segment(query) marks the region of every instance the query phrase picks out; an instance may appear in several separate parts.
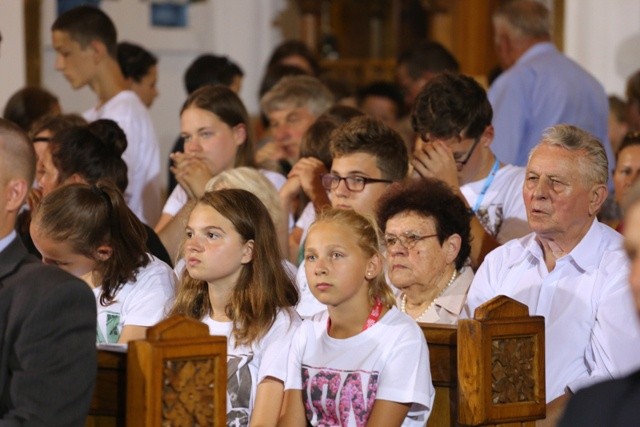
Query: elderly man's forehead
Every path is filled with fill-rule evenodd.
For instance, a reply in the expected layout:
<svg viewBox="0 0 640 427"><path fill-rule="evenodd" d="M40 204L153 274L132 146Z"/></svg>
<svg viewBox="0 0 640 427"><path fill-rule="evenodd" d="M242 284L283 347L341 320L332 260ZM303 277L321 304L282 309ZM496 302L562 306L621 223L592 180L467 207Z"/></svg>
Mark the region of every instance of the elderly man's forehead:
<svg viewBox="0 0 640 427"><path fill-rule="evenodd" d="M571 150L561 146L542 142L536 146L531 153L527 166L527 171L535 169L555 170L568 173L576 170L581 171L581 164L588 161L588 154L584 149Z"/></svg>

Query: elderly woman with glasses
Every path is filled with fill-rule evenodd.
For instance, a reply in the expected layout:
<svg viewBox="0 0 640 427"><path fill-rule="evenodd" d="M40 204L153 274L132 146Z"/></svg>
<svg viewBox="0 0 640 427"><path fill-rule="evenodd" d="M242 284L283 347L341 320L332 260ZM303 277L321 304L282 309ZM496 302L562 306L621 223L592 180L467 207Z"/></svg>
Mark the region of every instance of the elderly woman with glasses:
<svg viewBox="0 0 640 427"><path fill-rule="evenodd" d="M383 242L386 248L387 273L391 284L399 290L398 307L420 323L433 323L456 324L466 298L467 292L473 278L473 271L467 264L470 248L470 222L471 214L461 199L444 183L436 179L419 179L400 184L394 184L380 201L377 212L378 224L384 232Z"/></svg>

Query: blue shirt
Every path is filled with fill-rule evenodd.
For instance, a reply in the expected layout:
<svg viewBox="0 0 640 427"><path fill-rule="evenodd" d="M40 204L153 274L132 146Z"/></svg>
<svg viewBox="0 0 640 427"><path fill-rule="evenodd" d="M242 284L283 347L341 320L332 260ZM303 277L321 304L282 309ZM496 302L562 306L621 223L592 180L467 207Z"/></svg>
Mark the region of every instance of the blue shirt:
<svg viewBox="0 0 640 427"><path fill-rule="evenodd" d="M507 70L494 82L487 94L494 111L493 124L495 131L495 137L492 146L493 153L504 163L526 166L529 153L539 141L544 130L551 126L562 123L574 125L591 133L603 143L609 160L610 170L615 161L608 139L608 102L606 94L601 84L577 64L558 51L551 42L537 43L524 53L513 66Z"/></svg>

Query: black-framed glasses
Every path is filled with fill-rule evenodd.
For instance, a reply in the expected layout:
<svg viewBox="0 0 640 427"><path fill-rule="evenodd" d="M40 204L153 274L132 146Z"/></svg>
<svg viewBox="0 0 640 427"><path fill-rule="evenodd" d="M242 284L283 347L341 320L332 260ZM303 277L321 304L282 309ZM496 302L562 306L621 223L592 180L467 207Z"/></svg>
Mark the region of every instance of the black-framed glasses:
<svg viewBox="0 0 640 427"><path fill-rule="evenodd" d="M366 185L372 183L391 183L394 181L382 179L377 179L360 176L351 176L343 177L333 174L324 174L321 178L323 187L327 190L335 190L339 186L341 181L345 181L346 186L349 191L358 192L363 191Z"/></svg>
<svg viewBox="0 0 640 427"><path fill-rule="evenodd" d="M479 143L481 138L479 137L474 140L473 144L467 153L463 160L458 159L456 162L457 163L464 167L469 160L473 153L476 147Z"/></svg>
<svg viewBox="0 0 640 427"><path fill-rule="evenodd" d="M400 243L401 246L408 250L413 249L417 243L428 238L437 237L439 234L433 234L425 235L421 236L414 233L404 233L401 235L385 234L383 238L383 243L385 247L389 248L393 247L396 243Z"/></svg>

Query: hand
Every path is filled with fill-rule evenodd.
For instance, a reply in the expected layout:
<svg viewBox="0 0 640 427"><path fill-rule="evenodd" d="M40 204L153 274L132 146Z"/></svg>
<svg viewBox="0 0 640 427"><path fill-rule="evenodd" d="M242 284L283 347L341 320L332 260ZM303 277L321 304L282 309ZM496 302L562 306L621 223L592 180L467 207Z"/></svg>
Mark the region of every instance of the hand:
<svg viewBox="0 0 640 427"><path fill-rule="evenodd" d="M296 162L288 176L290 178L298 177L303 191L311 198L319 191L325 192L321 179L322 175L328 172L324 164L319 159L312 157L305 157L307 158L302 158Z"/></svg>
<svg viewBox="0 0 640 427"><path fill-rule="evenodd" d="M198 199L204 194L206 184L213 176L203 159L191 154L181 153L180 152L169 155L175 164L170 169L178 182L186 192L190 199Z"/></svg>
<svg viewBox="0 0 640 427"><path fill-rule="evenodd" d="M291 203L297 196L302 189L299 176L290 176L282 187L280 188L279 193L280 198L284 206L287 207L287 211L289 211L288 207Z"/></svg>
<svg viewBox="0 0 640 427"><path fill-rule="evenodd" d="M286 158L286 152L282 144L272 140L268 142L255 153L255 158L256 164L260 164L264 163L268 161L277 161Z"/></svg>
<svg viewBox="0 0 640 427"><path fill-rule="evenodd" d="M428 177L440 179L446 183L455 190L459 190L460 185L459 182L457 165L451 150L446 144L441 141L428 142L418 141L413 154L413 158L411 162L414 169L414 174L423 177Z"/></svg>

